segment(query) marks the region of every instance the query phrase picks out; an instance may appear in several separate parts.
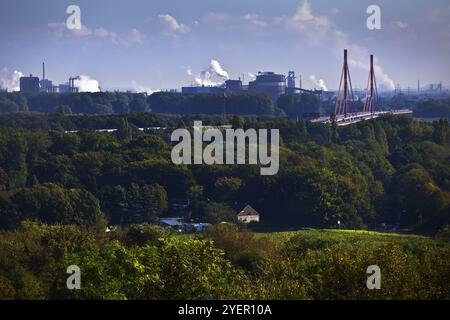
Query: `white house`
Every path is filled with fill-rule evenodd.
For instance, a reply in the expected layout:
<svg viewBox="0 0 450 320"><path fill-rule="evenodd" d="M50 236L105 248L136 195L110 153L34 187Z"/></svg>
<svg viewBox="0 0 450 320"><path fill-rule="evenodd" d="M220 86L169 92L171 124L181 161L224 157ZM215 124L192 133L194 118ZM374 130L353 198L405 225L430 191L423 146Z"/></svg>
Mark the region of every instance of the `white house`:
<svg viewBox="0 0 450 320"><path fill-rule="evenodd" d="M245 223L255 222L259 222L260 220L260 214L254 209L249 205L247 205L242 211L238 213L238 220Z"/></svg>

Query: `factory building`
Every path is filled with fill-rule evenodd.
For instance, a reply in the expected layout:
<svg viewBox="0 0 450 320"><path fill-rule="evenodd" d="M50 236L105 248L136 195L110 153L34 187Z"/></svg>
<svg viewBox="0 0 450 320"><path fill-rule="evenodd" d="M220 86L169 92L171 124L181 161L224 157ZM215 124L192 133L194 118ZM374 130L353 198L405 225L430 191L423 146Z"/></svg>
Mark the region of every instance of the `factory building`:
<svg viewBox="0 0 450 320"><path fill-rule="evenodd" d="M27 93L39 93L40 90L39 79L38 77L34 77L31 75L28 77L21 77L20 80L20 92Z"/></svg>
<svg viewBox="0 0 450 320"><path fill-rule="evenodd" d="M294 71L289 71L288 74L287 80L286 93L289 94L296 94L301 92L301 77L300 80L300 86L298 89L296 86L296 76Z"/></svg>
<svg viewBox="0 0 450 320"><path fill-rule="evenodd" d="M283 94L293 94L308 93L320 96L323 94L322 90L310 90L302 89L302 83L300 75L299 86L297 86L296 81L297 78L294 71L289 71L287 77L282 74L277 74L273 72L259 72L254 81L250 81L248 85L244 85L240 78L237 80L229 79L221 86L200 86L182 87L182 94L206 94L228 92L240 92L245 91L263 93L267 94L271 97L273 102L276 103L279 97Z"/></svg>
<svg viewBox="0 0 450 320"><path fill-rule="evenodd" d="M53 83L52 81L47 79L42 79L44 80L40 80L40 90L41 92L54 93L58 92L58 87L53 85Z"/></svg>
<svg viewBox="0 0 450 320"><path fill-rule="evenodd" d="M244 77L236 79L229 79L228 75L226 79L222 77L222 80L226 80L222 83L210 86L194 86L182 87L182 94L208 94L228 92L230 93L239 92L249 92L262 93L270 96L273 103L276 104L280 96L284 94L303 94L301 93L313 94L322 98L323 90L308 90L302 88L302 78L300 74L297 78L295 71L289 70L287 76L284 74L279 74L271 71L259 72L255 77L249 73L249 74L254 80L248 82L248 85L244 84ZM207 73L207 79L211 84L211 74Z"/></svg>
<svg viewBox="0 0 450 320"><path fill-rule="evenodd" d="M243 82L239 79L240 80L228 80L225 82L226 90L230 92L238 92L243 90L244 89L242 83Z"/></svg>
<svg viewBox="0 0 450 320"><path fill-rule="evenodd" d="M286 92L286 79L285 75L277 74L273 72L259 72L255 80L249 83L249 91L256 92L265 93L271 96L272 100L275 102L277 101L278 97Z"/></svg>
<svg viewBox="0 0 450 320"><path fill-rule="evenodd" d="M60 84L58 87L58 92L61 93L70 93L71 91L71 86L67 83L63 84Z"/></svg>

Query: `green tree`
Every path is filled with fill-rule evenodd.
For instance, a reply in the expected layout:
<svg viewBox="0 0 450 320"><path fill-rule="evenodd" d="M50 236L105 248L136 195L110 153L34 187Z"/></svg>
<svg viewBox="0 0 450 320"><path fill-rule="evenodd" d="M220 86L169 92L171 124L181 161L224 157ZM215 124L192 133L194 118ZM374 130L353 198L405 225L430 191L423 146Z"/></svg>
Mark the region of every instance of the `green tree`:
<svg viewBox="0 0 450 320"><path fill-rule="evenodd" d="M224 177L217 179L215 183L216 193L216 198L223 201L233 201L241 188L243 184L242 180L240 178L232 177Z"/></svg>
<svg viewBox="0 0 450 320"><path fill-rule="evenodd" d="M230 207L225 204L212 202L211 203L203 202L197 202L194 207L192 216L203 221L203 222L212 223L228 222L237 223L237 215Z"/></svg>

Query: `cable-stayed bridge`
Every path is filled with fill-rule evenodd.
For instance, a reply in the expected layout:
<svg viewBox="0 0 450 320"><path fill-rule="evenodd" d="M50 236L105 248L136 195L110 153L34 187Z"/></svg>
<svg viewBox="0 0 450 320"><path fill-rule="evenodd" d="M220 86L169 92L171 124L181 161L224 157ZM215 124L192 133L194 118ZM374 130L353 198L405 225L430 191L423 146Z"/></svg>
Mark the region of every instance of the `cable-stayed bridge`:
<svg viewBox="0 0 450 320"><path fill-rule="evenodd" d="M354 96L348 62L348 50L344 49L344 61L340 80L339 89L337 93L335 106L333 111L329 117L322 117L311 120L311 122L322 123L329 123L336 121L337 125L342 126L353 124L365 120L377 118L382 115L388 114L399 115L412 114L412 110L408 109L390 110L383 110L379 99L374 64L374 56L370 55L370 65L369 76L367 84L366 95L364 102L363 109L356 112L355 111L351 112L353 103L356 101Z"/></svg>

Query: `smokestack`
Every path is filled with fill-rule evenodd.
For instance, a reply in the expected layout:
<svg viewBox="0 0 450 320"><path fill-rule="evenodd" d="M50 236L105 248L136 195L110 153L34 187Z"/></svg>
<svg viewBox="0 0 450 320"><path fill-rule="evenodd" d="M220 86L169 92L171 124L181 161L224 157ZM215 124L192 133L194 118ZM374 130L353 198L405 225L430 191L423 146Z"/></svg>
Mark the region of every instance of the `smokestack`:
<svg viewBox="0 0 450 320"><path fill-rule="evenodd" d="M417 91L418 89L418 94L420 94L420 80L418 80L418 84Z"/></svg>
<svg viewBox="0 0 450 320"><path fill-rule="evenodd" d="M44 92L46 91L46 87L45 74L45 62L43 62L42 65L43 74L42 79L42 87L44 88L42 88Z"/></svg>

